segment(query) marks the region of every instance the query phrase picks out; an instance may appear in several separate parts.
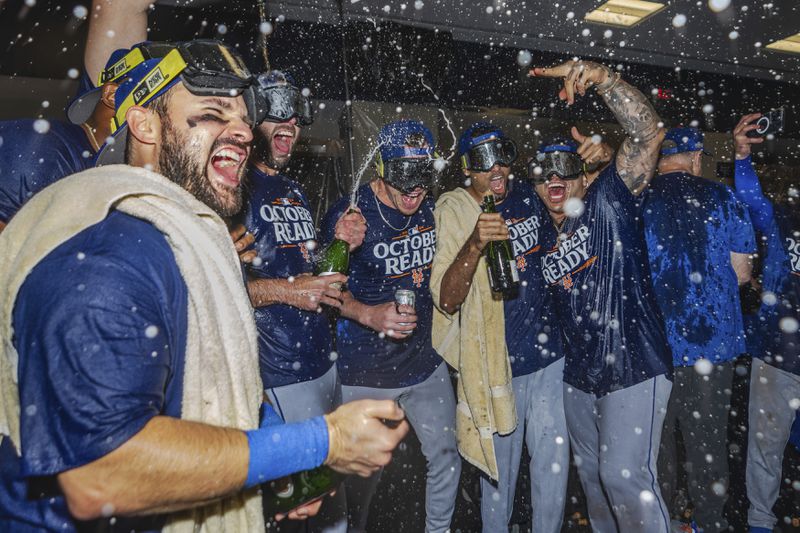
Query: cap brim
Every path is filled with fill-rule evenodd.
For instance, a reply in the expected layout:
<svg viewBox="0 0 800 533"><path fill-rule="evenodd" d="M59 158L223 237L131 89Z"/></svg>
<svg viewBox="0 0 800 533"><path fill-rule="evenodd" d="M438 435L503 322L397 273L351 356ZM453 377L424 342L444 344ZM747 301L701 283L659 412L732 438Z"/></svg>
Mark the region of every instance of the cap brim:
<svg viewBox="0 0 800 533"><path fill-rule="evenodd" d="M70 122L77 125L85 123L89 118L100 100L102 91L101 88L95 88L72 100L67 109L67 116Z"/></svg>
<svg viewBox="0 0 800 533"><path fill-rule="evenodd" d="M106 142L101 148L96 157L95 166L99 166L115 164L121 164L125 163L125 149L127 142L127 123L124 123L112 136L113 142Z"/></svg>

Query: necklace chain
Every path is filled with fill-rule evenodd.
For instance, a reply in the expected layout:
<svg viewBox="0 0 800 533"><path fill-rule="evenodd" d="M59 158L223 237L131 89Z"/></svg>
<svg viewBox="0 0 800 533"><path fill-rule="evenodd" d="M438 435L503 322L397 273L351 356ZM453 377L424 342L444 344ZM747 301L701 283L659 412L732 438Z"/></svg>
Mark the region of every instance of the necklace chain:
<svg viewBox="0 0 800 533"><path fill-rule="evenodd" d="M398 231L403 231L407 229L410 223L412 216L407 216L407 220L405 226L401 228L398 228L392 225L383 214L381 209L380 202L378 199L377 194L374 194L375 203L379 214L384 223L394 230L400 232Z"/></svg>

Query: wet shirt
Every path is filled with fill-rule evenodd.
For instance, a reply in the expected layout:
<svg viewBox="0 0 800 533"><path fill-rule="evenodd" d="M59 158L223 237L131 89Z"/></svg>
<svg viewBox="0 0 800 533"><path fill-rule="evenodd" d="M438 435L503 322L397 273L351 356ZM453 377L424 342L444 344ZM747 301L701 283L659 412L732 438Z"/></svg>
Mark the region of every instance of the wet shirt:
<svg viewBox="0 0 800 533"><path fill-rule="evenodd" d="M762 303L758 313L757 331L760 335L760 353L754 354L770 364L793 374L800 375L800 333L797 328L800 317L800 209L795 205L775 205L774 215L761 238L766 240L761 299Z"/></svg>
<svg viewBox="0 0 800 533"><path fill-rule="evenodd" d="M520 282L519 291L504 300L505 334L513 377L523 376L542 369L563 356L560 333L554 313L551 290L545 283L540 266L543 252L540 242L540 235L543 223L550 224L549 214L534 189L527 183L520 180L514 180L507 196L497 207L498 211L505 220L508 227Z"/></svg>
<svg viewBox="0 0 800 533"><path fill-rule="evenodd" d="M82 128L67 122L52 120L37 123L37 127L48 127L47 131L39 134L34 127L36 120L26 119L0 122L0 222L8 222L15 213L37 192L65 176L81 171L93 166L94 152Z"/></svg>
<svg viewBox="0 0 800 533"><path fill-rule="evenodd" d="M312 251L317 238L309 203L299 185L284 175L271 176L251 167L250 174L251 190L245 212L245 225L255 238L255 248L261 261L258 266L250 265L247 272L251 278L287 278L313 272ZM283 304L274 304L254 309L258 332L261 376L266 389L310 380L321 376L334 364L331 357L332 338L327 314L308 311Z"/></svg>
<svg viewBox="0 0 800 533"><path fill-rule="evenodd" d="M77 527L70 517L54 475L102 458L136 435L154 415L180 417L187 328L187 290L171 250L163 235L153 225L114 211L105 220L85 230L58 247L35 267L19 291L13 313L14 343L19 355L19 384L22 455L19 459L6 438L0 445L0 524L15 532L30 530L75 531ZM117 518L115 527L122 531L160 529L162 521L159 516L140 519ZM94 523L82 524L80 530L98 531L109 525Z"/></svg>
<svg viewBox="0 0 800 533"><path fill-rule="evenodd" d="M344 385L384 388L399 388L417 384L429 377L442 361L431 345L431 335L433 304L429 289L430 271L434 253L436 236L433 212L434 201L428 196L424 199L418 211L409 217L379 202L368 183L358 188L358 206L367 222L367 230L364 243L351 253L348 287L355 299L367 305L375 305L394 301L394 290L399 289L414 290L416 300L417 326L412 335L403 340L395 340L388 337L380 338L378 333L352 320L341 318L337 321L337 369ZM326 215L322 227L322 239L328 243L333 239L335 223L348 208L350 199L346 197L336 202Z"/></svg>
<svg viewBox="0 0 800 533"><path fill-rule="evenodd" d="M756 249L754 232L746 208L725 185L685 173L675 172L655 177L644 195L642 210L653 285L657 301L663 315L675 366L692 366L700 357L716 362L729 361L746 351L744 330L737 276L731 265L730 253L753 253Z"/></svg>
<svg viewBox="0 0 800 533"><path fill-rule="evenodd" d="M671 357L661 316L652 289L643 231L637 219L637 201L617 173L615 164L610 164L596 179L588 189L584 198L584 212L576 218L566 218L559 232L552 223L543 225L542 245L545 251L541 265L545 282L554 289L556 309L563 329L566 355L564 381L583 391L600 395L629 387L658 375L667 374L671 377Z"/></svg>

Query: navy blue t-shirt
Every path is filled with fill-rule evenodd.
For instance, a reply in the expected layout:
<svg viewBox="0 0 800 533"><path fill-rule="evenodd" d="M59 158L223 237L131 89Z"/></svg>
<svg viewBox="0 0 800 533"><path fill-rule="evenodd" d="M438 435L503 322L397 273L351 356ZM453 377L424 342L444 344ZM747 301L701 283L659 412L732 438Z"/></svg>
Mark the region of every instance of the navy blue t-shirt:
<svg viewBox="0 0 800 533"><path fill-rule="evenodd" d="M49 121L49 129L44 133L38 133L34 128L35 120L27 119L0 122L0 222L8 222L11 218L34 194L63 177L86 169L94 165L94 152L82 128L67 122L53 120Z"/></svg>
<svg viewBox="0 0 800 533"><path fill-rule="evenodd" d="M187 322L187 290L171 250L163 235L151 224L118 212L112 212L104 221L86 229L54 250L34 268L19 292L13 314L14 343L19 355L20 430L22 455L19 459L6 438L0 448L0 530L16 531L48 529L54 531L99 530L99 523L77 525L71 519L54 475L102 458L136 435L154 415L180 417ZM116 519L115 527L125 531L159 529L163 521L160 516L141 519Z"/></svg>
<svg viewBox="0 0 800 533"><path fill-rule="evenodd" d="M396 288L414 290L416 300L417 326L412 335L402 340L380 338L378 333L352 320L342 318L337 321L337 366L343 385L389 388L407 387L424 381L443 361L432 347L431 336L433 304L429 289L430 271L435 249L436 234L433 213L434 202L428 196L424 199L418 211L409 217L378 201L369 183L358 188L358 206L367 222L367 231L363 244L351 253L348 287L355 299L370 306L393 301ZM328 243L333 239L335 223L349 207L350 198L344 197L335 203L326 215L322 227L322 239Z"/></svg>
<svg viewBox="0 0 800 533"><path fill-rule="evenodd" d="M249 200L245 210L245 225L255 238L255 248L261 261L258 266L250 265L247 271L252 278L288 278L313 271L312 253L317 237L308 201L297 183L282 175L271 176L251 167ZM324 374L334 364L331 357L332 338L327 314L302 310L285 304L274 304L254 309L258 332L261 376L266 389L311 380Z"/></svg>
<svg viewBox="0 0 800 533"><path fill-rule="evenodd" d="M800 333L797 328L800 317L800 209L795 205L775 205L774 214L763 237L766 241L766 253L763 265L762 304L759 310L757 330L761 338L760 348L763 352L755 354L770 364L793 374L800 375Z"/></svg>
<svg viewBox="0 0 800 533"><path fill-rule="evenodd" d="M637 217L637 201L620 177L613 162L590 185L583 200L585 211L576 218L566 218L559 232L552 223L543 226L542 246L546 249L541 264L545 281L554 288L555 304L563 330L566 355L564 381L582 391L602 395L625 388L659 375L672 373L672 357L667 342L662 318L653 293L643 231Z"/></svg>
<svg viewBox="0 0 800 533"><path fill-rule="evenodd" d="M543 253L539 238L542 224L551 224L548 212L538 195L529 184L520 180L514 180L506 197L497 207L508 227L511 239L512 249L520 279L520 287L515 296L504 299L505 336L513 377L523 376L542 369L563 356L561 334L554 311L551 292L544 280L540 266Z"/></svg>
<svg viewBox="0 0 800 533"><path fill-rule="evenodd" d="M700 357L716 362L730 361L746 351L745 337L737 277L731 265L730 253L752 253L756 251L754 231L746 208L727 186L685 173L676 172L654 177L643 199L642 212L654 291L663 316L675 366L692 366Z"/></svg>

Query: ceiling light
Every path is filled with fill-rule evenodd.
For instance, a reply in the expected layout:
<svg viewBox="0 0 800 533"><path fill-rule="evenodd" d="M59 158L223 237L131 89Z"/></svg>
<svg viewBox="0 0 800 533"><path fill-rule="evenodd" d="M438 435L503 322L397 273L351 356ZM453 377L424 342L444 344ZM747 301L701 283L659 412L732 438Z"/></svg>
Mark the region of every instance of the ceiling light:
<svg viewBox="0 0 800 533"><path fill-rule="evenodd" d="M665 4L640 0L610 0L585 15L584 21L615 26L630 27L635 25L654 14L664 9Z"/></svg>
<svg viewBox="0 0 800 533"><path fill-rule="evenodd" d="M767 45L766 48L777 51L800 54L800 33L796 34Z"/></svg>

